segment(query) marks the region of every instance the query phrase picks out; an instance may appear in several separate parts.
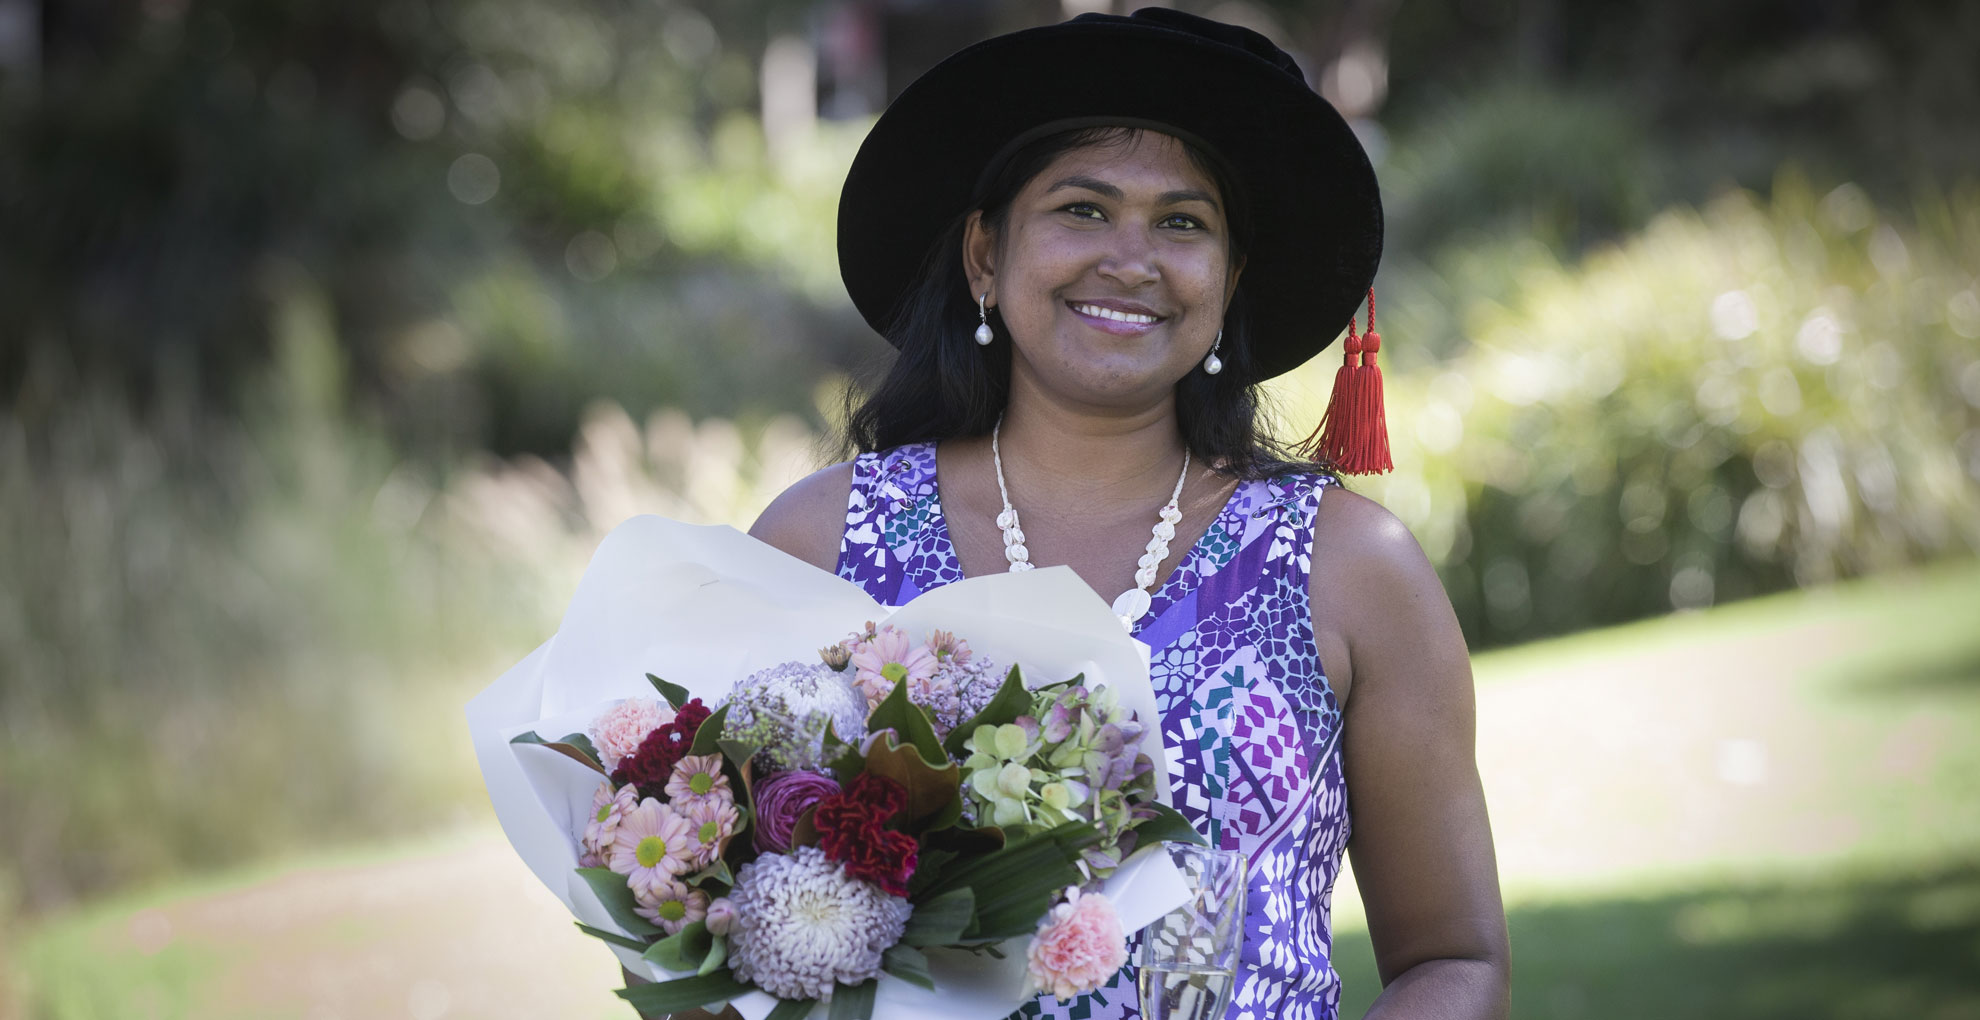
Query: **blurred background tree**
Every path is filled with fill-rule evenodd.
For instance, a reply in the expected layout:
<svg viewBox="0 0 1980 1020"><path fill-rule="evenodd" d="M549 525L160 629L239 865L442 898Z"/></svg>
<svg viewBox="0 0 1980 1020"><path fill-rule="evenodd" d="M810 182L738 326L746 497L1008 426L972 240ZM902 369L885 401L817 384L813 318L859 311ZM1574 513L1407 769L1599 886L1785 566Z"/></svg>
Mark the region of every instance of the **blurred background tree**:
<svg viewBox="0 0 1980 1020"><path fill-rule="evenodd" d="M839 394L887 355L838 286L832 229L840 180L874 113L927 66L977 38L1122 4L1099 0L260 0L0 0L0 818L0 950L9 913L44 916L92 895L310 846L480 818L472 761L453 736L459 702L549 631L596 536L637 511L744 525L784 484L832 457ZM1177 6L1258 29L1287 48L1360 133L1382 176L1390 232L1379 288L1398 472L1360 486L1409 522L1440 570L1478 650L1930 561L1970 558L1980 529L1980 4L1851 0L1570 4L1555 0L1207 0ZM1318 421L1335 362L1324 357L1271 387L1288 437Z"/></svg>

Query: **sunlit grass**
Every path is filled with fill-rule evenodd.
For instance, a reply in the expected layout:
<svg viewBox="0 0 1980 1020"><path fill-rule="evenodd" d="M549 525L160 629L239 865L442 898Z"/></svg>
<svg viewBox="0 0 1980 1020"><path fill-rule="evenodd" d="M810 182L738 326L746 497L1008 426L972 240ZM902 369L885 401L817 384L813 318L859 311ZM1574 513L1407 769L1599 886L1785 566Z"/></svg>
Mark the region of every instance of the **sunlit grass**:
<svg viewBox="0 0 1980 1020"><path fill-rule="evenodd" d="M1774 597L1480 655L1480 768L1491 806L1515 952L1515 1011L1519 1017L1980 1017L1980 816L1980 635L1980 566L1967 562L1850 585ZM1353 1017L1380 991L1364 921L1350 877L1337 894L1337 960Z"/></svg>

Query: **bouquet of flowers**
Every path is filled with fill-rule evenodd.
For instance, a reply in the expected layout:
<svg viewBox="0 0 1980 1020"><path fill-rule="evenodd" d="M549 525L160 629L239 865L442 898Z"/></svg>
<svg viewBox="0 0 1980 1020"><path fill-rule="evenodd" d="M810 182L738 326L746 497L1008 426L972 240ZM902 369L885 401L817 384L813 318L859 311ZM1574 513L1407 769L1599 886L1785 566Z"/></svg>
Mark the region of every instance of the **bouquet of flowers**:
<svg viewBox="0 0 1980 1020"><path fill-rule="evenodd" d="M1188 895L1165 854L1135 854L1167 840L1199 840L1166 800L1166 772L1144 657L1104 604L1066 570L974 579L936 589L890 616L855 587L733 532L639 517L602 544L558 635L475 700L469 712L496 811L521 855L578 916L580 929L610 944L628 968L656 979L618 992L645 1013L734 1005L748 1020L801 1018L826 1001L833 1020L892 1015L993 1020L1042 989L1063 999L1104 985L1127 959L1126 938ZM836 641L810 654L783 651L806 637Z"/></svg>

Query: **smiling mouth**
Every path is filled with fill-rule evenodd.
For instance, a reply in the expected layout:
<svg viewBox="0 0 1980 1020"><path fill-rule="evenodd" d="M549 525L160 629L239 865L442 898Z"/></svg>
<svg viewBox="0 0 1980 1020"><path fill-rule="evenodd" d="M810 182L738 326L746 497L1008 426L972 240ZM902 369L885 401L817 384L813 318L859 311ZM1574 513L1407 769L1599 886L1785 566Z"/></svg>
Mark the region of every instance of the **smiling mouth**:
<svg viewBox="0 0 1980 1020"><path fill-rule="evenodd" d="M1152 324L1162 320L1160 316L1120 311L1093 304L1081 303L1068 303L1071 309L1083 315L1119 322L1133 324Z"/></svg>

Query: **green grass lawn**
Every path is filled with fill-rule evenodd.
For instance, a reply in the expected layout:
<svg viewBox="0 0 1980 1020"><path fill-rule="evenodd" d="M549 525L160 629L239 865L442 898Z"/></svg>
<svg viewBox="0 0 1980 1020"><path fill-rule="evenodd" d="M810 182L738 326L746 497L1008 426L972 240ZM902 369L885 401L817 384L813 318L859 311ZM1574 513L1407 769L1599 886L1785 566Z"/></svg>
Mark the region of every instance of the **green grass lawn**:
<svg viewBox="0 0 1980 1020"><path fill-rule="evenodd" d="M1967 564L1744 603L1479 656L1479 760L1492 810L1515 954L1516 1018L1980 1018L1980 598L1980 565ZM97 904L29 931L14 947L17 993L30 1020L154 1018L626 1016L605 991L617 973L606 953L574 931L493 831L485 829L239 873ZM1358 1017L1380 989L1351 874L1337 891L1337 962L1346 983L1343 1016Z"/></svg>
<svg viewBox="0 0 1980 1020"><path fill-rule="evenodd" d="M1499 846L1515 963L1514 1017L1980 1018L1980 568L1960 566L1766 599L1479 656L1480 757ZM1337 963L1345 984L1343 1016L1359 1016L1380 990L1372 952L1350 879L1337 916Z"/></svg>

